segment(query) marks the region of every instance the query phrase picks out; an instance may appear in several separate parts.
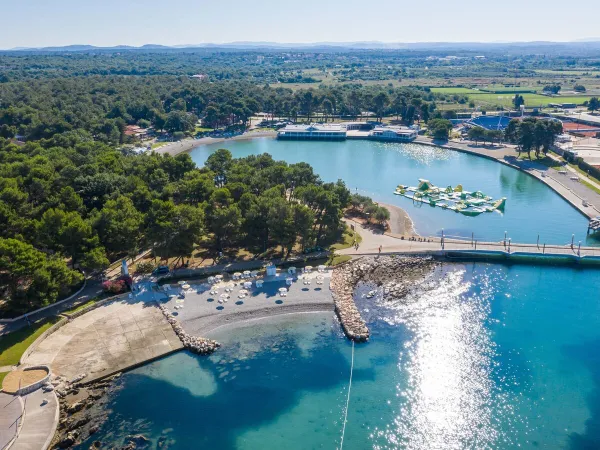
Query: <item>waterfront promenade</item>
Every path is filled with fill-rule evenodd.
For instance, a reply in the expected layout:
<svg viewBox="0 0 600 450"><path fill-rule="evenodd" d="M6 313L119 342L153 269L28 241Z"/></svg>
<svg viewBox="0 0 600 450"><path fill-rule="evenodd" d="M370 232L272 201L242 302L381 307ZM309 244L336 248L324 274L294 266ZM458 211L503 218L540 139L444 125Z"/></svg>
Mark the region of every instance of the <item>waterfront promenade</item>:
<svg viewBox="0 0 600 450"><path fill-rule="evenodd" d="M419 136L415 142L426 145L430 145L471 154L491 159L525 172L541 181L557 193L585 216L590 219L600 214L600 194L578 181L571 178L577 177L594 186L599 186L596 181L582 175L568 167L564 170L568 173L563 174L534 160L518 159L515 147L510 145L500 145L490 146L476 145L472 142L451 140L446 143L442 142L437 142L427 137ZM558 161L558 157L550 154L550 157ZM583 205L585 200L588 206Z"/></svg>
<svg viewBox="0 0 600 450"><path fill-rule="evenodd" d="M579 246L577 241L571 248L570 242L565 242L565 245L545 245L543 242L539 244L520 243L512 242L508 238L505 245L504 240L493 242L476 241L453 239L444 239L444 245L442 249L441 237L416 237L414 241L407 236L402 236L389 233L383 233L364 228L356 222L346 219L346 223L354 223L362 239L358 249L352 247L336 252L342 255L359 256L379 254L380 246L382 254L398 253L409 254L428 254L443 255L451 251L465 251L483 254L483 252L505 252L507 256L516 253L529 253L541 256L548 255L554 255L590 257L600 257L600 247Z"/></svg>

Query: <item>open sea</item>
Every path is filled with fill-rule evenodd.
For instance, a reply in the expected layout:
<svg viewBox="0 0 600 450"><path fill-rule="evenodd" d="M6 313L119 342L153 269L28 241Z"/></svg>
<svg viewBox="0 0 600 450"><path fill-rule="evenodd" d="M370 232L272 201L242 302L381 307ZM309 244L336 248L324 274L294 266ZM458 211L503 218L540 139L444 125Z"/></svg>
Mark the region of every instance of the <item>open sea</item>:
<svg viewBox="0 0 600 450"><path fill-rule="evenodd" d="M107 447L123 445L127 435L142 433L153 441L152 448L187 449L500 449L600 449L600 270L579 268L471 263L441 265L420 288L401 301L385 301L379 296L364 298L372 286L362 285L354 292L357 304L371 331L371 341L355 346L344 337L332 313L293 315L219 328L210 335L224 345L211 357L198 357L183 351L122 375L109 402L109 418L94 436L79 447L86 450L97 439ZM350 141L339 143L280 142L265 139L197 148L191 155L200 166L215 148L228 147L236 157L269 151L275 159L309 162L326 182L342 177L350 188L407 209L421 234L434 234L444 228L447 233L500 241L506 229L514 241L535 242L538 232L541 242L567 243L573 233L584 241L587 220L541 182L508 167L481 158L423 146ZM481 190L492 197L508 197L506 213L468 217L435 208L413 206L411 201L391 194L398 183L415 185L418 178L427 178L439 186L462 184L467 190Z"/></svg>

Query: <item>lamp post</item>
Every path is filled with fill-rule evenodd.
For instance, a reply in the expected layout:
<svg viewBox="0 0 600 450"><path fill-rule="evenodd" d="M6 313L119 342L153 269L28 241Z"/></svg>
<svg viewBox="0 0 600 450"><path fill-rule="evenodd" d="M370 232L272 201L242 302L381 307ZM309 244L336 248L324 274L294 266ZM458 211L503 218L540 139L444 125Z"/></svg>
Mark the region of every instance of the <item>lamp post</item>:
<svg viewBox="0 0 600 450"><path fill-rule="evenodd" d="M504 234L504 247L506 248L507 235L507 231L505 231Z"/></svg>

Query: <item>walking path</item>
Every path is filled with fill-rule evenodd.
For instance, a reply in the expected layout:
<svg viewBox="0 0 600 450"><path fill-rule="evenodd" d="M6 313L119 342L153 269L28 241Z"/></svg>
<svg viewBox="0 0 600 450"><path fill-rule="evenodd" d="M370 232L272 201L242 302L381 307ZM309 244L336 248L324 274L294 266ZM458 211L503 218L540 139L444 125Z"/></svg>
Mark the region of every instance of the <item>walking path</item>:
<svg viewBox="0 0 600 450"><path fill-rule="evenodd" d="M17 432L23 409L23 405L20 398L0 391L0 449L4 449L8 443L12 441Z"/></svg>
<svg viewBox="0 0 600 450"><path fill-rule="evenodd" d="M58 424L59 416L59 407L58 400L54 392L45 393L39 389L23 397L25 408L22 426L17 438L10 448L12 450L46 450L50 444L52 440Z"/></svg>
<svg viewBox="0 0 600 450"><path fill-rule="evenodd" d="M600 194L581 183L570 179L571 175L561 175L557 171L538 162L518 159L514 146L505 145L487 146L475 145L471 142L451 140L447 143L440 143L426 137L419 136L415 142L427 145L433 145L485 157L524 171L535 177L547 185L570 203L584 215L589 218L596 217L600 212ZM585 178L587 182L596 183L570 168L579 178ZM588 202L590 206L583 206L584 199Z"/></svg>
<svg viewBox="0 0 600 450"><path fill-rule="evenodd" d="M445 239L443 250L440 237L423 238L419 241L406 239L386 233L376 232L370 229L362 228L358 230L362 238L358 250L353 247L338 251L339 254L357 256L378 254L381 246L381 253L421 253L438 254L441 250L448 251L455 250L509 252L508 241L506 247L504 241L496 242L473 242L465 240ZM600 257L600 247L583 247L579 249L576 243L572 249L570 245L561 246L557 245L545 245L514 243L510 242L510 252L527 252L541 254L573 255L588 256Z"/></svg>
<svg viewBox="0 0 600 450"><path fill-rule="evenodd" d="M29 314L27 317L29 321L25 318L9 323L0 323L0 336L7 334L29 325L31 323L37 322L58 315L63 311L70 309L78 305L86 302L92 298L96 297L102 293L102 289L100 281L96 279L89 279L85 289L76 297L64 303L46 309L37 313Z"/></svg>

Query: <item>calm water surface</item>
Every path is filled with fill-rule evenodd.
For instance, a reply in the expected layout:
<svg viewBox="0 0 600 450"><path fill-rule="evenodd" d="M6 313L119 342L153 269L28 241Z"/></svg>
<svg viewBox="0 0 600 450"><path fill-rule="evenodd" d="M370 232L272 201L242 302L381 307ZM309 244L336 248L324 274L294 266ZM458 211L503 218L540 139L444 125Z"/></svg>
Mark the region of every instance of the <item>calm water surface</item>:
<svg viewBox="0 0 600 450"><path fill-rule="evenodd" d="M376 200L400 206L409 213L421 235L437 235L443 227L445 234L470 238L473 232L476 239L495 241L503 240L505 230L514 242L536 242L539 234L540 243L566 244L571 242L571 235L575 234L576 244L580 239L583 245L598 245L598 240L586 237L587 219L557 194L535 178L497 162L449 150L416 144L380 143L365 141L321 142L279 141L274 139L263 138L243 141L233 141L198 147L190 153L194 161L201 167L210 154L220 148L228 148L236 158L254 154L269 153L277 160L284 160L290 163L308 162L325 181L344 180L350 189L370 196ZM392 194L398 184L417 185L419 178L426 178L438 186L462 184L466 190L479 190L495 198L508 197L505 213L488 213L473 217L419 203L415 205L411 200Z"/></svg>
<svg viewBox="0 0 600 450"><path fill-rule="evenodd" d="M593 286L600 285L599 271L552 267L502 266L479 263L466 265L445 265L422 288L401 302L384 302L378 297L367 301L363 294L371 288L367 285L357 288L356 300L373 333L371 343L356 346L353 379L344 444L345 449L508 449L519 448L578 449L600 448L600 298ZM330 314L313 314L252 322L241 328L225 327L212 335L225 345L211 357L198 357L182 352L130 372L121 377L121 388L111 397L109 419L92 439L119 446L127 434L144 433L154 441L153 447L179 449L339 449L347 394L352 348Z"/></svg>

